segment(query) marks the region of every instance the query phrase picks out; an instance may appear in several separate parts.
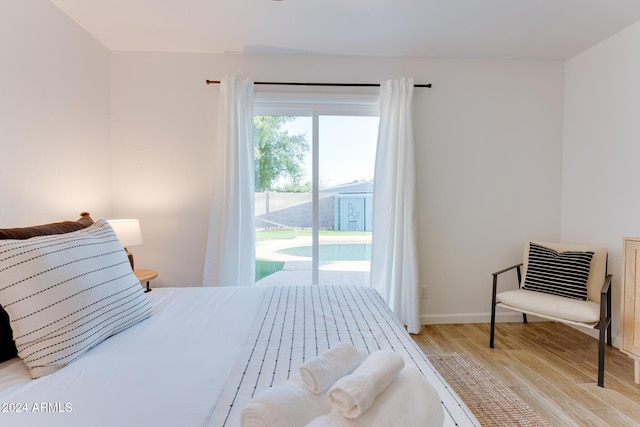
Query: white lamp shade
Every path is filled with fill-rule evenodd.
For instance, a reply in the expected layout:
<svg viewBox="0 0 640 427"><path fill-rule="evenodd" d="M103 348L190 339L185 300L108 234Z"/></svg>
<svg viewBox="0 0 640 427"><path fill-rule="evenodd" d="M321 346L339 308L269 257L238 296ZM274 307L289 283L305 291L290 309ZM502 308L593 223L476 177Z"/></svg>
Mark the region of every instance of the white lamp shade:
<svg viewBox="0 0 640 427"><path fill-rule="evenodd" d="M115 232L123 247L128 247L143 244L139 221L136 219L111 219L106 221L108 222Z"/></svg>

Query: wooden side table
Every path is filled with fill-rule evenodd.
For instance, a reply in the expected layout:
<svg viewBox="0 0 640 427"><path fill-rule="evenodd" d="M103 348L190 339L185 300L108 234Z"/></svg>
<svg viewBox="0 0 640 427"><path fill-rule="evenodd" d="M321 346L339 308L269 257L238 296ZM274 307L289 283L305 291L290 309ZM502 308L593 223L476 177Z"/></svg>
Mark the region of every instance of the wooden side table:
<svg viewBox="0 0 640 427"><path fill-rule="evenodd" d="M151 269L137 269L133 272L141 283L146 282L146 287L145 292L150 292L151 289L149 284L151 280L155 279L158 275L156 271Z"/></svg>

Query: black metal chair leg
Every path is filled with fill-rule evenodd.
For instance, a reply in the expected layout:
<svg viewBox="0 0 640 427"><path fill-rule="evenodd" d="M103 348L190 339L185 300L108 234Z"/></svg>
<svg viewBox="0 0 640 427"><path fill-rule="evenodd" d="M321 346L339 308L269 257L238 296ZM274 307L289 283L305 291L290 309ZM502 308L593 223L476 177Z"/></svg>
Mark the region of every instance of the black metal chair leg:
<svg viewBox="0 0 640 427"><path fill-rule="evenodd" d="M604 379L605 357L605 329L607 328L602 327L599 332L598 365L598 386L604 387Z"/></svg>
<svg viewBox="0 0 640 427"><path fill-rule="evenodd" d="M490 337L490 348L494 348L495 327L496 305L497 283L497 275L493 274L493 286L492 297L491 314Z"/></svg>
<svg viewBox="0 0 640 427"><path fill-rule="evenodd" d="M606 303L606 321L608 322L607 331L607 343L610 347L612 344L612 332L611 315L612 311L611 304L611 287L610 285L606 293L607 300Z"/></svg>
<svg viewBox="0 0 640 427"><path fill-rule="evenodd" d="M610 345L611 337L611 324L610 320L611 294L610 284L606 292L601 293L600 310L600 319L598 325L599 334L598 349L598 386L604 387L605 352L605 338Z"/></svg>

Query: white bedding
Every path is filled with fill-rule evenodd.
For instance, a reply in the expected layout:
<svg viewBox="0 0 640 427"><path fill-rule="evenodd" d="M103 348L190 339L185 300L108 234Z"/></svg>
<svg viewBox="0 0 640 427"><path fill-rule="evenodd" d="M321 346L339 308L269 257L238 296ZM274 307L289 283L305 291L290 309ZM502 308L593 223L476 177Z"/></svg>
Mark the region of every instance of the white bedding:
<svg viewBox="0 0 640 427"><path fill-rule="evenodd" d="M317 355L339 341L349 341L368 352L381 348L391 348L403 354L408 364L418 367L437 390L445 406L446 425L473 426L480 425L459 398L440 377L380 299L366 288L334 287L244 287L240 288L158 288L147 294L154 306L154 316L106 340L71 365L45 377L32 380L24 364L17 358L0 364L0 426L237 426L239 411L252 395L289 377L305 359Z"/></svg>

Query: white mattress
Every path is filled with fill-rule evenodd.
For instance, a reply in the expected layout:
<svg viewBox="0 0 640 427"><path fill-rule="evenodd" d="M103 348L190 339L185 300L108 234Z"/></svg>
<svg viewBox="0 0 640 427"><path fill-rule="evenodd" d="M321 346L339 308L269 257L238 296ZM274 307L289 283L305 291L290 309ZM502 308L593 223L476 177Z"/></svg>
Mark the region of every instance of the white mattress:
<svg viewBox="0 0 640 427"><path fill-rule="evenodd" d="M320 353L339 341L347 341L370 352L379 348L391 348L404 355L406 361L420 369L438 391L445 407L446 425L473 426L480 425L460 399L441 378L378 296L368 288L342 287L244 287L238 288L156 288L148 295L154 306L154 316L107 340L70 365L51 375L35 380L30 379L27 369L18 358L0 364L0 426L237 426L239 411L252 395L272 385L283 382L306 359Z"/></svg>

